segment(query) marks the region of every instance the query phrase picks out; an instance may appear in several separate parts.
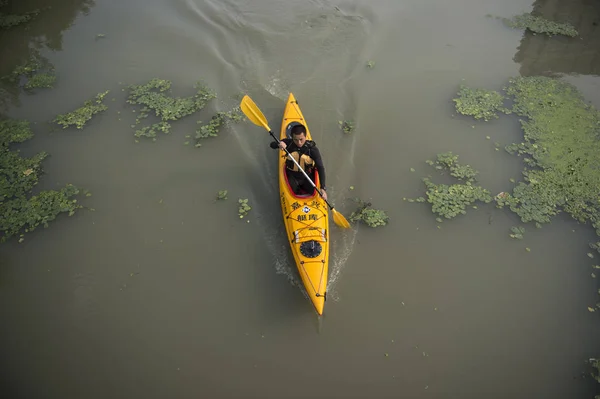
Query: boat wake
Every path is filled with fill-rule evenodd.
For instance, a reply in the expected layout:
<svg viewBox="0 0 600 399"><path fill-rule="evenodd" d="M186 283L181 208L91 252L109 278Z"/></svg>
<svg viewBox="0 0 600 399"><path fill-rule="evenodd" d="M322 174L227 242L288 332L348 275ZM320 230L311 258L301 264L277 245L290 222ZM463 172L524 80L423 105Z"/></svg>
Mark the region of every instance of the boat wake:
<svg viewBox="0 0 600 399"><path fill-rule="evenodd" d="M358 226L354 226L349 229L342 229L338 228L332 223L334 230L330 236L333 236L331 247L330 259L329 278L327 290L328 294L328 299L335 301L339 301L339 295L336 289L336 286L341 277L343 271L353 251L357 237L358 230Z"/></svg>
<svg viewBox="0 0 600 399"><path fill-rule="evenodd" d="M267 92L271 96L285 103L290 91L297 87L314 86L317 90L311 91L311 100L319 104L326 104L332 97L336 97L336 90L342 91L339 95L346 98L354 93L353 87L348 87L348 81L352 82L355 67L341 67L342 73L338 80L320 82L319 76L339 76L327 72L331 69L338 69L363 51L361 44L365 42L367 30L364 19L348 15L332 7L316 15L309 13L301 18L296 14L297 29L301 45L296 46L296 50L287 57L267 61L262 59L254 61L261 66L252 70L243 84L245 91L251 93ZM256 193L257 196L270 195L270 199L265 201L256 201L253 208L256 212L261 235L265 238L265 243L272 257L276 273L284 275L292 285L298 287L305 297L308 298L298 272L285 236L278 196L278 181L276 168L270 167L264 168L264 153L260 150L256 153L246 152L252 159L253 168L260 170L262 193ZM328 299L340 300L335 288L355 245L357 228L347 229L340 229L330 220L330 237L331 241L328 286ZM337 124L337 115L327 112L323 106L321 118L313 118L315 140L326 141L324 132L329 130L331 123ZM332 169L336 170L343 165L346 172L353 167L355 137L348 145L349 139L337 144L347 147L343 160L330 159ZM331 63L320 59L315 61L315 53L329 54L334 48L339 56L338 63ZM276 35L267 42L267 46L278 48L278 40ZM280 120L269 120L272 129L278 133ZM330 198L335 198L335 183L330 185ZM250 140L240 135L240 141ZM263 112L270 110L263 106ZM245 146L253 146L248 141ZM272 114L267 111L267 118Z"/></svg>

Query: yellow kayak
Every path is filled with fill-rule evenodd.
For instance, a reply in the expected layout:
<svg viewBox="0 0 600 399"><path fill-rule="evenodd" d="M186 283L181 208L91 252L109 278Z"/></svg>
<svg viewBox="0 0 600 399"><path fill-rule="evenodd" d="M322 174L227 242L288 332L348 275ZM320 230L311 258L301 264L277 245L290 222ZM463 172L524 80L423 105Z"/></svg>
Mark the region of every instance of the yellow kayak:
<svg viewBox="0 0 600 399"><path fill-rule="evenodd" d="M313 194L306 194L296 195L290 188L285 171L286 154L279 152L278 169L281 207L288 240L300 276L304 286L319 316L323 313L328 279L329 249L329 221L327 204L315 190ZM280 135L280 139L291 138L291 129L295 124L300 123L306 127L307 140L312 140L308 126L294 96L290 92L284 111ZM317 171L315 169L314 176L310 176L317 188L321 187Z"/></svg>

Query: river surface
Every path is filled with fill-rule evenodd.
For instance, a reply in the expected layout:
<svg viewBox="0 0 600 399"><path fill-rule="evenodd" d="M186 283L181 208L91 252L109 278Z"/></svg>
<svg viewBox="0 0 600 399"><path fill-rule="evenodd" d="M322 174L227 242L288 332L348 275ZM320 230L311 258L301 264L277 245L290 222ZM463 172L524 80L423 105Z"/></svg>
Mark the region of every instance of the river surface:
<svg viewBox="0 0 600 399"><path fill-rule="evenodd" d="M70 0L47 2L29 0L12 6L15 12L53 4L28 26L0 33L2 74L26 57L32 42L55 67L58 78L55 89L13 96L7 114L34 122L35 138L20 146L25 155L45 149L49 154L39 189L55 189L69 182L92 191L82 202L96 211L83 210L27 235L23 243L13 240L0 246L0 397L8 399L259 398L592 398L598 389L584 360L600 354L598 318L586 309L597 302L597 283L591 276L588 242L596 240L593 231L563 215L539 230L528 225L523 241L510 239L510 227L520 225L517 216L488 204L450 221L437 223L429 205L402 201L424 195L423 177L444 181L425 161L449 150L480 171L479 182L494 194L510 189L524 167L518 158L494 149L494 142L506 145L523 137L516 118L505 116L487 123L456 115L452 101L460 83L499 91L512 76L558 72L567 74L600 107L600 47L597 4L522 0L356 0L352 1L210 0ZM279 206L275 153L264 130L248 122L234 125L196 148L183 144L203 120L238 103L239 93L249 94L278 133L287 93L294 92L326 162L330 201L347 217L355 208L352 196L368 200L391 216L389 225L372 230L363 224L344 231L331 224L332 251L328 301L320 321L303 292L287 243ZM189 96L197 79L205 81L219 96L199 113L173 123L172 134L135 143L132 107L126 103L125 85L144 83L154 77L173 81L173 96ZM547 13L586 26L582 39L548 38L509 29L487 15L508 17L542 7ZM83 129L49 129L46 122L106 90L108 111L98 115ZM252 208L246 221L238 218L237 198L247 198ZM355 120L356 131L345 136L338 127L338 120ZM227 201L214 201L217 191L229 190Z"/></svg>

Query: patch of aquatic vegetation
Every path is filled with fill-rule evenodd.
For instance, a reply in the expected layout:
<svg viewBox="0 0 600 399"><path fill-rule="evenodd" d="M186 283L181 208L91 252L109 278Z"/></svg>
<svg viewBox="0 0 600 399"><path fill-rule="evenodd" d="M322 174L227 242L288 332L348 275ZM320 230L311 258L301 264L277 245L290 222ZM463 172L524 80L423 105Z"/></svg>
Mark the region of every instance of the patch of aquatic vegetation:
<svg viewBox="0 0 600 399"><path fill-rule="evenodd" d="M444 217L450 219L462 214L466 214L466 207L478 201L489 203L492 199L489 191L481 186L473 185L470 181L463 184L454 184L450 185L433 183L428 177L423 179L427 189L426 193L427 197L426 201L432 204L432 212ZM418 202L422 202L417 199Z"/></svg>
<svg viewBox="0 0 600 399"><path fill-rule="evenodd" d="M25 89L30 90L38 88L53 88L53 86L56 81L56 76L52 74L48 73L42 73L34 75L30 78L24 86Z"/></svg>
<svg viewBox="0 0 600 399"><path fill-rule="evenodd" d="M17 82L22 76L27 77L32 76L35 72L43 67L43 64L41 60L34 56L22 64L16 66L11 73L7 76L2 78L12 82Z"/></svg>
<svg viewBox="0 0 600 399"><path fill-rule="evenodd" d="M450 219L462 214L466 214L467 206L471 205L478 201L488 203L492 201L491 193L486 189L475 184L474 185L478 172L469 165L461 165L458 161L458 156L450 152L437 154L437 160L434 162L430 160L425 161L430 165L433 166L438 170L446 170L450 172L450 175L465 182L450 185L444 184L437 184L431 181L429 177L423 178L426 188L426 194L427 198L421 197L414 199L409 199L408 202L429 202L432 206L432 212L447 219Z"/></svg>
<svg viewBox="0 0 600 399"><path fill-rule="evenodd" d="M589 363L593 370L594 371L590 372L591 377L595 379L596 381L600 383L600 360L599 360L595 358L589 358L587 362ZM597 395L593 398L597 399L600 399L600 395ZM594 311L592 308L588 308L588 310L593 311Z"/></svg>
<svg viewBox="0 0 600 399"><path fill-rule="evenodd" d="M217 112L211 119L209 123L202 126L196 131L196 148L201 146L200 140L212 137L216 137L221 129L225 126L231 123L237 123L244 120L244 115L239 107L235 107L231 110L226 112ZM201 120L196 123L201 124Z"/></svg>
<svg viewBox="0 0 600 399"><path fill-rule="evenodd" d="M133 127L137 125L151 113L160 118L160 122L144 127L135 131L135 137L148 137L156 141L157 133L162 132L166 134L170 133L171 127L170 121L176 121L203 109L210 100L216 97L216 93L200 82L198 82L193 86L197 91L195 95L187 97L174 97L169 95L171 90L171 81L154 78L144 84L128 86L129 94L127 103L141 107L136 123Z"/></svg>
<svg viewBox="0 0 600 399"><path fill-rule="evenodd" d="M525 222L534 222L538 228L560 212L565 212L581 223L590 223L600 237L600 112L586 102L578 90L573 85L553 77L533 76L512 78L504 90L513 100L512 112L519 116L523 134L523 141L506 146L507 152L521 156L526 166L522 173L525 178L510 192L502 192L494 197L499 207L507 206ZM600 240L589 245L599 253L600 245ZM512 230L515 239L523 235L521 230ZM594 368L598 371L599 365L597 359L590 359ZM588 311L593 312L600 308L600 303L593 307L588 305ZM600 382L597 371L593 376ZM590 252L587 257L594 258L594 254Z"/></svg>
<svg viewBox="0 0 600 399"><path fill-rule="evenodd" d="M590 245L590 248L595 249L600 255L600 241L597 242L588 244Z"/></svg>
<svg viewBox="0 0 600 399"><path fill-rule="evenodd" d="M520 216L523 222L534 221L540 223L548 223L551 217L562 211L569 213L576 220L583 223L590 221L600 236L600 197L598 193L600 185L600 112L586 103L576 88L568 83L554 78L542 77L519 77L510 80L506 93L514 97L513 112L525 118L520 120L524 134L523 142L507 146L506 150L524 157L524 162L529 166L522 172L525 182L521 182L514 188L512 193L502 193L496 197L499 206L508 205L512 211Z"/></svg>
<svg viewBox="0 0 600 399"><path fill-rule="evenodd" d="M54 68L50 62L36 52L34 52L31 56L29 60L15 67L9 75L2 77L2 79L11 83L20 83L21 81L25 81L23 87L27 90L32 90L38 88L52 88L56 80L56 76L54 74Z"/></svg>
<svg viewBox="0 0 600 399"><path fill-rule="evenodd" d="M343 121L338 121L338 123L340 127L345 134L349 134L353 132L355 128L355 123L352 121L347 120Z"/></svg>
<svg viewBox="0 0 600 399"><path fill-rule="evenodd" d="M476 170L469 165L461 165L458 161L459 157L451 152L447 152L438 154L436 162L427 159L426 163L438 170L446 169L446 170L450 171L450 175L460 180L474 182L478 173Z"/></svg>
<svg viewBox="0 0 600 399"><path fill-rule="evenodd" d="M49 223L62 213L74 214L77 209L82 208L74 197L79 193L79 188L69 184L60 190L50 190L42 191L36 195L31 195L32 190L37 183L42 172L41 163L49 155L42 151L30 158L22 157L18 151L10 148L12 144L21 143L33 137L29 122L9 119L0 121L0 242L4 242L14 236L20 234L20 241L24 240L24 234L32 231L41 225L48 227Z"/></svg>
<svg viewBox="0 0 600 399"><path fill-rule="evenodd" d="M226 200L227 198L228 190L219 190L216 196L216 200Z"/></svg>
<svg viewBox="0 0 600 399"><path fill-rule="evenodd" d="M96 94L95 101L91 99L85 101L83 106L69 113L58 115L54 120L55 123L62 125L64 129L68 128L70 126L74 126L78 129L82 129L89 120L96 114L107 110L109 108L103 103L104 97L110 92L108 91Z"/></svg>
<svg viewBox="0 0 600 399"><path fill-rule="evenodd" d="M30 21L38 15L42 10L37 9L32 11L21 14L5 14L0 10L0 29L9 29L14 27L20 25L24 24ZM5 4L7 3L0 3L0 8Z"/></svg>
<svg viewBox="0 0 600 399"><path fill-rule="evenodd" d="M248 204L248 199L238 199L239 206L238 210L238 214L240 218L241 219L245 217L251 209L251 208Z"/></svg>
<svg viewBox="0 0 600 399"><path fill-rule="evenodd" d="M504 97L500 92L478 88L471 88L465 85L461 84L458 93L458 97L454 99L456 111L461 114L471 116L477 119L483 119L487 121L493 118L498 118L497 112L510 113L510 110L504 107Z"/></svg>
<svg viewBox="0 0 600 399"><path fill-rule="evenodd" d="M525 233L525 229L522 227L516 227L514 226L510 228L511 232L510 237L516 239L523 239L523 234Z"/></svg>
<svg viewBox="0 0 600 399"><path fill-rule="evenodd" d="M530 13L523 13L523 14L515 16L511 18L500 18L507 27L519 29L527 29L535 33L542 33L549 36L558 35L563 35L571 37L576 37L579 33L574 27L574 26L568 23L559 23L540 17L534 16Z"/></svg>
<svg viewBox="0 0 600 399"><path fill-rule="evenodd" d="M373 228L380 226L385 226L389 221L389 217L385 211L372 208L372 204L370 202L366 202L360 199L356 198L353 200L358 203L358 208L350 214L349 219L352 222L363 222L368 226Z"/></svg>

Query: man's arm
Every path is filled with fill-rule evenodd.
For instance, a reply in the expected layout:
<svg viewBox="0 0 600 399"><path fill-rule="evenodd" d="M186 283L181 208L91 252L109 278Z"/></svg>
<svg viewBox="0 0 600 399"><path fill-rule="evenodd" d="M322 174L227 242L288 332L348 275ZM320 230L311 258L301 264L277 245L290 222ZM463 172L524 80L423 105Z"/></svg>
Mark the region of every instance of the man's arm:
<svg viewBox="0 0 600 399"><path fill-rule="evenodd" d="M316 166L319 176L321 187L321 188L325 190L326 188L326 176L324 164L320 153L319 149L315 147L314 146L311 150L311 156L315 162Z"/></svg>
<svg viewBox="0 0 600 399"><path fill-rule="evenodd" d="M280 148L277 146L279 146L278 142L274 141L271 141L270 143L270 147L274 149ZM279 140L286 144L286 146L289 146L292 141L292 140L288 138L284 138L283 140Z"/></svg>

